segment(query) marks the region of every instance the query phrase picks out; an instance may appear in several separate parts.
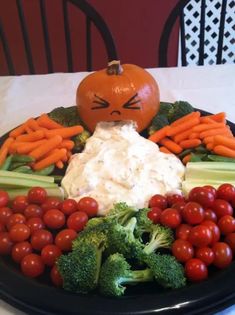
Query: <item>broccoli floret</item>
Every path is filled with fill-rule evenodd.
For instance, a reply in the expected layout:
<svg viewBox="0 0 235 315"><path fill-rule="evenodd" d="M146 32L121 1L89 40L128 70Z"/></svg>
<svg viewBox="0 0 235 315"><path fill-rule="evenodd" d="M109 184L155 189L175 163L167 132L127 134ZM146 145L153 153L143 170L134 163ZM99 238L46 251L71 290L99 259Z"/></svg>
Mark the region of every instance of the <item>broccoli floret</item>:
<svg viewBox="0 0 235 315"><path fill-rule="evenodd" d="M104 217L94 217L90 219L89 219L85 227L85 230L89 228L93 228L93 227L102 223L106 220L105 219Z"/></svg>
<svg viewBox="0 0 235 315"><path fill-rule="evenodd" d="M137 238L141 240L143 233L150 233L152 229L153 225L153 224L152 220L149 219L147 214L151 210L148 208L145 208L141 209L137 212L135 217L136 217L137 222L136 227L134 233Z"/></svg>
<svg viewBox="0 0 235 315"><path fill-rule="evenodd" d="M182 101L178 101L173 104L173 108L169 111L168 118L169 122L171 123L176 120L194 111L194 108L187 102Z"/></svg>
<svg viewBox="0 0 235 315"><path fill-rule="evenodd" d="M168 116L168 113L172 110L173 106L173 103L165 102L160 102L160 107L158 113L159 115L163 115Z"/></svg>
<svg viewBox="0 0 235 315"><path fill-rule="evenodd" d="M145 256L145 262L149 268L150 268L154 275L155 280L162 286L166 288L170 288L175 289L180 288L186 285L186 279L184 273L184 269L182 265L176 260L174 256L163 254L164 255L158 254L153 253Z"/></svg>
<svg viewBox="0 0 235 315"><path fill-rule="evenodd" d="M79 247L79 250L74 250L67 255L60 256L57 262L57 266L63 280L63 285L64 289L70 291L80 293L85 293L89 292L97 287L101 265L103 247L102 242L99 247L91 243L90 244L85 242L82 246Z"/></svg>
<svg viewBox="0 0 235 315"><path fill-rule="evenodd" d="M87 140L91 135L91 133L89 131L85 130L80 134L78 135L73 137L72 139L74 142L74 146L73 151L74 153L79 152L81 152L83 149L85 145Z"/></svg>
<svg viewBox="0 0 235 315"><path fill-rule="evenodd" d="M81 118L79 116L78 111L76 106L73 106L69 107L60 107L56 108L53 110L48 114L50 118L51 118L60 124L67 127L76 125L81 124L82 124Z"/></svg>
<svg viewBox="0 0 235 315"><path fill-rule="evenodd" d="M112 209L111 209L106 217L106 220L116 222L121 224L125 224L129 219L135 215L138 210L134 208L129 206L124 202L120 202L115 204L114 205Z"/></svg>
<svg viewBox="0 0 235 315"><path fill-rule="evenodd" d="M136 271L131 270L131 267L124 257L124 256L118 253L116 253L110 256L109 256L102 266L101 269L99 281L99 286L101 293L107 296L122 296L127 288L123 285L131 284L132 285L142 282L147 282L153 280L153 275L150 269L148 268L144 270L134 270Z"/></svg>
<svg viewBox="0 0 235 315"><path fill-rule="evenodd" d="M149 125L148 131L149 135L151 135L156 131L162 128L167 125L169 125L169 122L167 116L163 114L159 114L159 112L153 119L151 122L150 127Z"/></svg>

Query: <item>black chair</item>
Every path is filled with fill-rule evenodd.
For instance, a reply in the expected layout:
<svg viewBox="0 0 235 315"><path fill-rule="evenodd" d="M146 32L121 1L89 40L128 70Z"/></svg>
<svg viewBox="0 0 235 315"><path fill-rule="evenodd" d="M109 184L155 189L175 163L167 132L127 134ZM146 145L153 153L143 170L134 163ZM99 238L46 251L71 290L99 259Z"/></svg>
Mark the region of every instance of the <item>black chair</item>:
<svg viewBox="0 0 235 315"><path fill-rule="evenodd" d="M89 71L93 70L93 63L92 63L94 52L92 45L91 26L94 25L100 34L104 43L108 61L118 59L116 49L113 38L109 30L107 25L99 13L85 0L62 0L63 12L63 18L65 38L67 61L67 72L74 72L72 51L70 30L68 9L68 5L71 4L76 9L80 9L85 15L86 27L85 25L86 33L86 70ZM30 74L35 74L35 66L33 60L31 45L23 8L22 4L22 0L16 0L16 4L19 18L25 52L27 60L28 69ZM39 2L41 23L44 40L45 54L46 54L48 73L52 73L56 71L53 66L51 46L48 30L48 21L46 15L46 0L38 0ZM2 44L3 51L8 68L9 75L15 75L14 61L8 44L7 35L4 31L4 27L0 20L0 44Z"/></svg>
<svg viewBox="0 0 235 315"><path fill-rule="evenodd" d="M184 10L188 5L191 10L195 4L200 4L200 10L194 13L200 20L199 26L194 29L199 31L199 39L198 48L195 55L191 57L197 60L196 65L204 65L205 58L208 58L208 53L205 52L206 45L210 44L210 40L204 38L210 33L211 27L205 23L212 13L210 9L212 2L207 0L180 0L171 12L165 23L159 44L159 51L158 49L159 56L158 65L161 67L167 67L168 63L169 45L173 28L177 25L177 21L179 21L180 27L181 65L185 66L189 64L190 52L187 46L187 40L189 39L190 35L185 32L185 17ZM216 37L217 41L217 47L211 47L211 51L209 53L213 52L215 57L214 60L210 60L209 64L221 64L226 62L225 58L223 58L223 54L229 47L223 45L224 37L229 36L228 32L224 32L226 23L230 24L233 34L230 40L229 46L234 47L235 43L235 26L234 22L235 18L226 17L228 6L232 9L234 14L235 0L222 0L222 2L216 4L218 10L220 10L219 18L216 17L213 21L219 26L216 31L211 32L212 40ZM229 56L233 63L235 60L234 48L231 52ZM196 45L195 39L191 44ZM192 22L188 19L188 25Z"/></svg>

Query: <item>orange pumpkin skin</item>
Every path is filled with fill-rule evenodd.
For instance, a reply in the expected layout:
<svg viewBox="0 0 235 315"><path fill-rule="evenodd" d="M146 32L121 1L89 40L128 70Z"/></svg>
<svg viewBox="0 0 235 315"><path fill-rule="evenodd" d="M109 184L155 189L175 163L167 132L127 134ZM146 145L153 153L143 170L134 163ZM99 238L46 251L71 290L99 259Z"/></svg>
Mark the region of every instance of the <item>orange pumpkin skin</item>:
<svg viewBox="0 0 235 315"><path fill-rule="evenodd" d="M76 100L80 117L87 126L89 130L93 132L98 122L103 121L122 121L131 120L136 122L137 126L137 131L142 131L148 126L153 118L158 112L160 104L160 100L158 84L155 80L147 71L142 68L132 64L125 64L121 66L123 70L120 74L108 74L106 69L94 72L83 79L77 89Z"/></svg>

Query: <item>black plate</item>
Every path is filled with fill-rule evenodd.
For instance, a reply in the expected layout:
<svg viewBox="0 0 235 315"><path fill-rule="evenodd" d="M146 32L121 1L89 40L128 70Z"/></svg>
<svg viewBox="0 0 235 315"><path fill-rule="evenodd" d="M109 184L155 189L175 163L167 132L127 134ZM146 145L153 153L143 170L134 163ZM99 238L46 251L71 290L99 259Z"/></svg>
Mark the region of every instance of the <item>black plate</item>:
<svg viewBox="0 0 235 315"><path fill-rule="evenodd" d="M66 314L71 315L75 314L84 315L126 315L133 314L137 315L152 314L205 314L212 314L217 311L235 303L235 261L225 270L217 271L210 270L211 274L207 280L201 283L188 285L187 287L177 290L165 290L153 283L146 285L139 285L128 288L124 297L120 298L110 298L104 297L96 293L85 295L72 294L61 289L57 289L47 283L46 279L40 279L36 280L27 278L22 275L16 265L8 258L0 258L0 297L10 304L30 314L54 314L52 315ZM235 133L235 124L228 122L234 135ZM1 137L0 142L6 137ZM209 113L201 111L205 115Z"/></svg>

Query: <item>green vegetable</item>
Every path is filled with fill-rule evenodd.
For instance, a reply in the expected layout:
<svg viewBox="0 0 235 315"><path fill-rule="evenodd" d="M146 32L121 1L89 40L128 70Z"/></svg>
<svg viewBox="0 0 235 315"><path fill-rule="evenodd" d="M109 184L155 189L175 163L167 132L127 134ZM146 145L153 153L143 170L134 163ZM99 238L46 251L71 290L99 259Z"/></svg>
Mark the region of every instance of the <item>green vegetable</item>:
<svg viewBox="0 0 235 315"><path fill-rule="evenodd" d="M151 122L151 123L148 129L148 134L151 135L156 131L162 128L167 125L169 125L169 120L168 122L167 116L158 113L153 119Z"/></svg>
<svg viewBox="0 0 235 315"><path fill-rule="evenodd" d="M79 117L78 113L77 106L72 106L70 107L59 107L54 109L48 114L50 118L57 122L58 123L66 127L82 124L81 118Z"/></svg>
<svg viewBox="0 0 235 315"><path fill-rule="evenodd" d="M30 166L24 165L17 167L12 170L15 172L30 174L33 174L33 171Z"/></svg>
<svg viewBox="0 0 235 315"><path fill-rule="evenodd" d="M106 217L106 220L109 220L114 221L121 224L124 224L139 211L136 209L127 205L125 202L120 202L115 204L114 205L113 209L111 209Z"/></svg>
<svg viewBox="0 0 235 315"><path fill-rule="evenodd" d="M23 174L11 171L0 170L0 178L3 177L12 178L12 181L14 181L14 178L20 179L31 180L33 179L35 181L41 181L50 183L54 183L54 178L50 176L45 176L30 174Z"/></svg>
<svg viewBox="0 0 235 315"><path fill-rule="evenodd" d="M12 161L13 155L9 155L5 160L3 164L2 166L1 164L0 170L8 170L10 166Z"/></svg>
<svg viewBox="0 0 235 315"><path fill-rule="evenodd" d="M49 175L54 171L55 167L55 165L53 164L51 165L50 165L47 167L38 171L34 171L34 174L39 175Z"/></svg>
<svg viewBox="0 0 235 315"><path fill-rule="evenodd" d="M153 280L153 275L150 269L148 268L144 270L131 270L131 266L126 260L124 256L119 253L116 253L110 256L109 256L102 266L101 269L99 281L99 288L101 293L107 296L122 296L126 289L125 285L132 284L130 285L137 284L143 282L148 282Z"/></svg>
<svg viewBox="0 0 235 315"><path fill-rule="evenodd" d="M88 131L86 130L85 129L82 133L72 138L72 141L73 139L75 146L74 144L73 152L81 152L85 145L87 140L91 135L92 134Z"/></svg>
<svg viewBox="0 0 235 315"><path fill-rule="evenodd" d="M149 219L147 215L150 210L149 208L144 208L142 209L141 209L137 212L135 218L136 216L137 223L135 228L134 233L137 238L141 240L142 235L145 233L150 233L152 229L153 225L153 224L152 220Z"/></svg>
<svg viewBox="0 0 235 315"><path fill-rule="evenodd" d="M180 118L194 111L194 108L188 102L182 101L178 101L173 104L173 108L169 111L168 116L167 116L170 123L171 123Z"/></svg>
<svg viewBox="0 0 235 315"><path fill-rule="evenodd" d="M208 160L209 160L217 162L230 162L235 163L235 158L223 157L224 156L214 155L209 155L207 156Z"/></svg>
<svg viewBox="0 0 235 315"><path fill-rule="evenodd" d="M168 116L169 112L173 110L173 103L165 102L160 102L160 107L158 113L159 115L163 115Z"/></svg>
<svg viewBox="0 0 235 315"><path fill-rule="evenodd" d="M35 161L36 160L32 157L28 155L24 155L14 154L12 158L12 162L25 163L30 163Z"/></svg>

